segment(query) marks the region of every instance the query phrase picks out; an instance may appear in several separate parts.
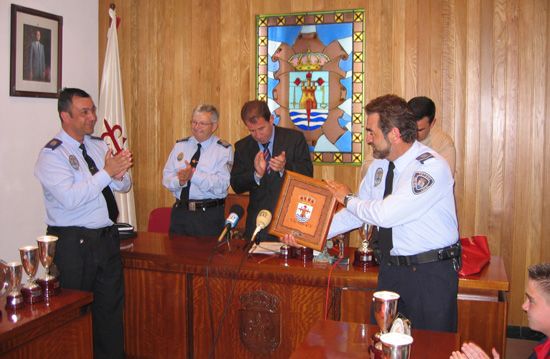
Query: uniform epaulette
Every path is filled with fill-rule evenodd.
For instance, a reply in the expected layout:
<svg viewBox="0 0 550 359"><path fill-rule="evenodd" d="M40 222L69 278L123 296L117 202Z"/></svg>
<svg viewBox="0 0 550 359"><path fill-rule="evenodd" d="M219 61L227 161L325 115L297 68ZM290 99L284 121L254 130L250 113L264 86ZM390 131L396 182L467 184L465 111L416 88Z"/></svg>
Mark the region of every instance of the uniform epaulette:
<svg viewBox="0 0 550 359"><path fill-rule="evenodd" d="M425 161L432 158L435 158L432 153L428 152L425 152L416 158L420 163L424 164Z"/></svg>
<svg viewBox="0 0 550 359"><path fill-rule="evenodd" d="M49 149L54 150L62 144L62 141L56 138L54 138L48 142L44 147Z"/></svg>
<svg viewBox="0 0 550 359"><path fill-rule="evenodd" d="M183 138L176 141L176 143L185 142L187 141L192 137L190 136Z"/></svg>
<svg viewBox="0 0 550 359"><path fill-rule="evenodd" d="M217 144L218 144L224 147L224 148L228 148L231 147L231 144L221 139L220 138L217 142Z"/></svg>
<svg viewBox="0 0 550 359"><path fill-rule="evenodd" d="M102 141L104 140L100 137L96 136L90 136L90 139L96 140L100 140Z"/></svg>

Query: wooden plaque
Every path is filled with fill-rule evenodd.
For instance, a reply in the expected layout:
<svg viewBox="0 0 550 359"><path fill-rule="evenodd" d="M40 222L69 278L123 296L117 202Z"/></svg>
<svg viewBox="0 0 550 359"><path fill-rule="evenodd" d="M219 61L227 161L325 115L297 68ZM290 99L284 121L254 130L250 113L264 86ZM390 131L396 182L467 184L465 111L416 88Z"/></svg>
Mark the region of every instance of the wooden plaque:
<svg viewBox="0 0 550 359"><path fill-rule="evenodd" d="M325 182L290 171L285 171L285 177L276 208L273 214L273 219L269 230L270 234L281 237L287 234L293 234L299 244L320 251L323 249L330 224L336 208L336 200L328 188Z"/></svg>

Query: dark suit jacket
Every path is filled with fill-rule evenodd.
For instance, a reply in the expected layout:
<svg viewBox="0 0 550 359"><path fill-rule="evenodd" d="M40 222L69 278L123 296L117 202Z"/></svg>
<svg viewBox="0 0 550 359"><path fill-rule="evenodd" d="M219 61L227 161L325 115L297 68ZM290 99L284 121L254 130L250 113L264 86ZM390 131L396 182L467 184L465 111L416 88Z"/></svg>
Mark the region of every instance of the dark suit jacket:
<svg viewBox="0 0 550 359"><path fill-rule="evenodd" d="M277 202L284 177L280 176L279 172L272 171L261 178L259 187L254 180L254 159L259 150L258 144L250 135L236 142L235 147L234 163L232 169L230 182L233 189L237 194L248 192L250 196L247 212L247 219L245 237L250 238L256 226L256 218L259 210L266 209L273 213ZM302 133L291 129L275 126L275 132L272 157L279 155L282 151L286 151L286 161L285 170L297 172L307 176L313 177L313 168L308 147ZM274 237L267 235L266 230L262 230L258 236L258 240L278 240Z"/></svg>

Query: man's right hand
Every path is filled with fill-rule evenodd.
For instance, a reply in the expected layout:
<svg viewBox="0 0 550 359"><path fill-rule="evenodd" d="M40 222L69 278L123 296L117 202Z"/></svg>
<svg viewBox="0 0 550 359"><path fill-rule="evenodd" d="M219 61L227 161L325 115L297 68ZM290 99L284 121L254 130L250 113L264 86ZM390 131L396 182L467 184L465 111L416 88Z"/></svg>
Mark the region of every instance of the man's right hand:
<svg viewBox="0 0 550 359"><path fill-rule="evenodd" d="M256 155L254 159L254 168L257 175L261 178L263 177L266 171L267 165L262 151L259 151Z"/></svg>
<svg viewBox="0 0 550 359"><path fill-rule="evenodd" d="M129 150L124 150L115 155L114 155L109 151L106 152L104 170L108 173L110 177L120 179L127 171L133 165L132 154Z"/></svg>
<svg viewBox="0 0 550 359"><path fill-rule="evenodd" d="M181 169L177 172L178 177L180 186L182 186L190 180L194 173L195 170L186 159L185 162L186 167Z"/></svg>

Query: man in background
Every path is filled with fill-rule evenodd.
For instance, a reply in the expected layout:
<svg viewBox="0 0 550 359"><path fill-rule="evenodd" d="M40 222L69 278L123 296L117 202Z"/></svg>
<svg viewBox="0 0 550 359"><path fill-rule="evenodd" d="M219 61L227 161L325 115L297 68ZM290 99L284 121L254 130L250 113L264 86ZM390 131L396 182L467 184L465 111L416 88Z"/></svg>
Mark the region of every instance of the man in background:
<svg viewBox="0 0 550 359"><path fill-rule="evenodd" d="M224 206L230 179L230 172L233 161L233 151L231 145L213 134L218 129L219 112L213 105L204 104L196 107L193 111L192 119L190 123L192 135L177 141L170 154L164 168L162 184L175 196L176 200L171 212L170 233L193 236L218 236L222 230L224 223Z"/></svg>
<svg viewBox="0 0 550 359"><path fill-rule="evenodd" d="M231 174L231 186L237 194L249 192L249 201L245 237L250 238L256 226L256 218L260 210L266 209L273 213L282 187L285 170L293 171L308 176L313 176L313 168L308 147L302 133L291 129L275 126L273 117L266 102L257 100L253 100L244 104L241 111L241 119L249 131L250 135L238 141L235 146L235 161ZM258 235L259 240L279 241L276 237L268 235L266 230L262 230Z"/></svg>
<svg viewBox="0 0 550 359"><path fill-rule="evenodd" d="M93 292L92 314L94 358L124 358L123 318L124 296L123 274L118 231L115 226L118 210L112 190L125 193L131 188L131 180L127 171L132 165L132 154L126 149L114 155L102 139L92 136L97 119L95 103L85 91L74 88L65 88L59 93L58 108L62 129L40 152L34 172L43 189L46 213L47 233L58 237L54 261L58 270L61 287Z"/></svg>
<svg viewBox="0 0 550 359"><path fill-rule="evenodd" d="M528 267L528 281L525 292L526 297L522 308L527 314L530 329L543 333L545 337L540 344L535 347L533 352L529 359L545 359L550 358L550 341L548 338L550 335L550 263L542 263ZM456 351L451 354L450 359L488 359L490 358L480 347L472 342L463 344L461 352ZM492 355L494 359L500 359L499 353L493 348Z"/></svg>

